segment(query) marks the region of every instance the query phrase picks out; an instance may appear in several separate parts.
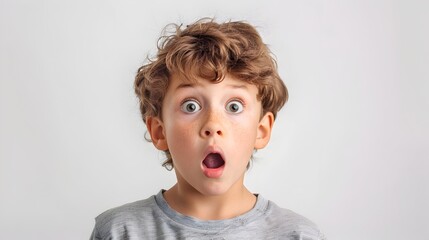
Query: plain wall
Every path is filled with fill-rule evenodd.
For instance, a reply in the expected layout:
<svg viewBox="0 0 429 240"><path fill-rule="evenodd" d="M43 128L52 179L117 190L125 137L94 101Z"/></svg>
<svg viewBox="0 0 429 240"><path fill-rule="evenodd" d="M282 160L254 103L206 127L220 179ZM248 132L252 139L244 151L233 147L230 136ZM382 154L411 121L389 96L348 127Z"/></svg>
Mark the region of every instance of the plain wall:
<svg viewBox="0 0 429 240"><path fill-rule="evenodd" d="M316 222L329 239L367 240L376 239L429 239L429 126L429 50L428 1L351 1L270 1L116 1L0 0L0 233L2 239L87 239L92 231L95 216L108 208L145 198L173 185L176 177L160 166L164 156L144 140L145 127L140 118L137 100L133 91L133 81L137 68L144 62L146 55L156 53L156 41L163 27L172 22L188 24L204 16L215 17L219 20L246 20L256 26L277 58L280 73L290 91L290 100L278 116L270 145L256 154L256 159L247 176L246 183L250 190L261 194L282 206L293 210Z"/></svg>

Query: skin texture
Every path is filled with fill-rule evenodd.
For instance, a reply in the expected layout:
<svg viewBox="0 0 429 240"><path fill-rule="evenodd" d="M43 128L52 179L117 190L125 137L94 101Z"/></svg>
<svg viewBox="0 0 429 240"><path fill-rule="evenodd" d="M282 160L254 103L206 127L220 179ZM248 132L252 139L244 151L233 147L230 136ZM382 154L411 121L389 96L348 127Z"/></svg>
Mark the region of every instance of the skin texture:
<svg viewBox="0 0 429 240"><path fill-rule="evenodd" d="M237 216L251 210L257 198L245 188L243 182L246 168L254 149L260 149L266 146L269 141L274 119L273 114L269 112L261 116L262 109L261 103L257 98L258 91L256 86L244 82L227 75L225 79L218 83L213 83L206 80L200 80L195 83L185 82L173 74L170 84L163 102L162 119L158 117L147 117L146 123L154 145L160 150L170 150L178 183L163 194L172 208L183 214L206 220L225 219ZM203 162L207 155L214 152L220 154L225 162L223 166L215 170L207 168Z"/></svg>

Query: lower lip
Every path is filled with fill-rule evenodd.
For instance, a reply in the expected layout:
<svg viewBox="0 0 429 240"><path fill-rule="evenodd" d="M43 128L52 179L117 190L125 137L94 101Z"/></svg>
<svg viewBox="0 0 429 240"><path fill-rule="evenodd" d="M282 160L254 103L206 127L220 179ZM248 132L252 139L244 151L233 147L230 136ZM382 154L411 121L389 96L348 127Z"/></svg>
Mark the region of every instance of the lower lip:
<svg viewBox="0 0 429 240"><path fill-rule="evenodd" d="M222 174L224 170L224 166L226 165L222 165L221 167L217 168L207 168L203 163L203 172L206 177L211 178L217 178L221 177Z"/></svg>

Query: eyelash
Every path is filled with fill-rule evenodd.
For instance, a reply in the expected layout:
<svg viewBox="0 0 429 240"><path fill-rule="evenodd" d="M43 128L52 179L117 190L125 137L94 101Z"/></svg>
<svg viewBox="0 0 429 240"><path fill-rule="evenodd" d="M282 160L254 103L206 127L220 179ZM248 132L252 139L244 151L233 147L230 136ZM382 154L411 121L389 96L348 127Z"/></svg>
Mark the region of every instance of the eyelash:
<svg viewBox="0 0 429 240"><path fill-rule="evenodd" d="M230 99L227 103L227 104L233 101L237 101L241 103L244 109L246 106L246 105L244 101L242 99L238 98L234 98Z"/></svg>
<svg viewBox="0 0 429 240"><path fill-rule="evenodd" d="M196 102L201 106L200 100L199 102L197 99L190 97L188 98L183 99L180 103L180 106L182 106L185 102L190 101L195 101Z"/></svg>
<svg viewBox="0 0 429 240"><path fill-rule="evenodd" d="M241 103L244 109L246 106L245 100L244 102L241 98L232 98L227 101L227 104L233 101L237 101ZM180 107L181 106L186 102L191 100L196 102L201 106L202 106L200 102L196 99L191 97L183 99L180 103Z"/></svg>

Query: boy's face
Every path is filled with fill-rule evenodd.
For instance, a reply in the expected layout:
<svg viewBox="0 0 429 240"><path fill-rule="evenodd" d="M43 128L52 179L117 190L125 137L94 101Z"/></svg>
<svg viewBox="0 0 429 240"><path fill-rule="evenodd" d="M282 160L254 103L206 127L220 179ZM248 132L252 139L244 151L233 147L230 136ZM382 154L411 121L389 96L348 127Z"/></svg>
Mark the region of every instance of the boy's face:
<svg viewBox="0 0 429 240"><path fill-rule="evenodd" d="M258 90L255 86L228 76L221 82L216 84L205 80L201 80L195 83L186 82L173 75L163 102L162 119L155 117L149 117L146 122L154 144L160 150L169 150L172 157L179 187L191 190L195 190L204 195L221 195L226 193L230 190L242 190L244 174L254 149L262 148L269 142L273 120L273 113L267 113L261 118L262 108L261 103L257 98Z"/></svg>

